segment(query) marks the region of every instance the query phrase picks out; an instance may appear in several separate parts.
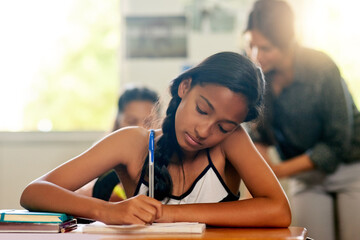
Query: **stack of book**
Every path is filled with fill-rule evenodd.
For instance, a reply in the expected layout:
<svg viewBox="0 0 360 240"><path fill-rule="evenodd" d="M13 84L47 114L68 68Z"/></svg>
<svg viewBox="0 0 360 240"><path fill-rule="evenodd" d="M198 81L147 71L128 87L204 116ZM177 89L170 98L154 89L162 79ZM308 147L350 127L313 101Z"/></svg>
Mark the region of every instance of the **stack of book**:
<svg viewBox="0 0 360 240"><path fill-rule="evenodd" d="M77 220L71 216L63 213L45 212L35 212L24 210L7 210L0 210L0 232L47 232L60 233L67 232L73 230L77 228Z"/></svg>

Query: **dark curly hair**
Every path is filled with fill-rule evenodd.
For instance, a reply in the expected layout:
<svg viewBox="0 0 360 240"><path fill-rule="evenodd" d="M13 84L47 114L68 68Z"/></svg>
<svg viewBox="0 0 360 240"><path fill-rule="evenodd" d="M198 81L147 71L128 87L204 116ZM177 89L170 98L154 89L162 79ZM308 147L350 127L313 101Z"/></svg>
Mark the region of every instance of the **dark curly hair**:
<svg viewBox="0 0 360 240"><path fill-rule="evenodd" d="M160 138L157 143L155 154L155 199L162 200L171 194L172 190L172 183L170 175L167 169L170 160L173 155L177 154L180 160L182 155L181 150L176 138L175 129L175 115L181 99L178 95L178 87L183 80L191 78L191 88L197 85L214 84L226 87L235 92L240 93L246 97L248 102L248 114L245 121L250 121L256 119L259 115L261 111L263 103L263 97L265 85L263 75L260 69L253 64L248 58L237 53L231 52L220 52L209 57L196 66L183 73L171 82L170 89L171 97L162 126L162 130L163 134ZM145 172L147 164L145 163L143 170Z"/></svg>

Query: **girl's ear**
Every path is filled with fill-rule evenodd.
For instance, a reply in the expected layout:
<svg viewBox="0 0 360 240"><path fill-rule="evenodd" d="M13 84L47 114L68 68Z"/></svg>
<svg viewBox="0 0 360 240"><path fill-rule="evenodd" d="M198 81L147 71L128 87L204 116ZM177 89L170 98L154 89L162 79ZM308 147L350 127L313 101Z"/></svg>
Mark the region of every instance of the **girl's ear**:
<svg viewBox="0 0 360 240"><path fill-rule="evenodd" d="M192 79L190 78L186 79L182 80L183 81L179 84L178 91L178 96L181 98L183 98L190 89L191 87L191 83Z"/></svg>

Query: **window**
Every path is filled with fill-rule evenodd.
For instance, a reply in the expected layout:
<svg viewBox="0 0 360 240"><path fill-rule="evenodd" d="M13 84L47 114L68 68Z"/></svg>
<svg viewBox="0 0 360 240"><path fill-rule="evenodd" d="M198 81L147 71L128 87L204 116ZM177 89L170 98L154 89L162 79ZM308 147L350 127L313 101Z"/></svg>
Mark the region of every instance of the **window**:
<svg viewBox="0 0 360 240"><path fill-rule="evenodd" d="M66 0L58 1L36 0L31 1L21 0L0 2L0 23L2 31L0 45L0 61L1 65L0 76L2 85L0 89L0 107L2 111L2 116L0 120L0 131L14 131L53 130L57 131L70 130L108 130L115 114L118 86L118 47L120 43L119 31L120 5L118 0L99 1L93 0Z"/></svg>
<svg viewBox="0 0 360 240"><path fill-rule="evenodd" d="M360 51L358 45L360 41L360 31L353 24L359 21L359 14L356 6L356 2L349 0L340 1L334 0L325 1L319 0L310 0L300 1L292 0L298 22L299 33L301 42L305 45L322 51L328 54L336 63L340 69L342 75L348 85L351 92L358 107L360 107L360 78L359 57Z"/></svg>

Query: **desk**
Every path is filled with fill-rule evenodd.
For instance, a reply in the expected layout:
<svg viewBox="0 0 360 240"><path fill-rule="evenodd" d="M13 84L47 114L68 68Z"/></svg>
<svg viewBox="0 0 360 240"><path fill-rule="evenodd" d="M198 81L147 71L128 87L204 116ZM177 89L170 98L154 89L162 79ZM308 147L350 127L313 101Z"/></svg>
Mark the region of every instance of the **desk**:
<svg viewBox="0 0 360 240"><path fill-rule="evenodd" d="M291 227L287 228L207 228L203 234L123 234L119 235L109 234L88 234L72 232L59 234L54 233L50 234L42 233L44 234L8 233L0 233L0 240L46 240L66 240L70 239L77 240L113 240L132 239L153 240L157 239L186 240L192 239L217 240L271 240L305 240L307 235L307 229L300 227Z"/></svg>

